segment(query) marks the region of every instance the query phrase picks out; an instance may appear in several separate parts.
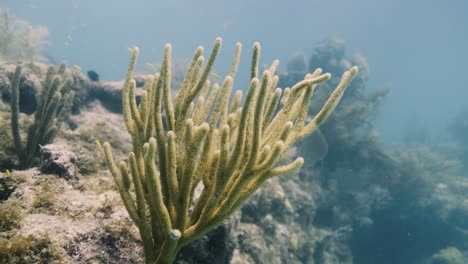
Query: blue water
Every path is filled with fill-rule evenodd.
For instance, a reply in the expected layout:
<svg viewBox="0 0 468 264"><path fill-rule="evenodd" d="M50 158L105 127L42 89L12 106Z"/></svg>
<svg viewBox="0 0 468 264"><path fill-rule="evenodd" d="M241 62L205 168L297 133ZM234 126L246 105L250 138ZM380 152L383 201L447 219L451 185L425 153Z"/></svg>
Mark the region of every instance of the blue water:
<svg viewBox="0 0 468 264"><path fill-rule="evenodd" d="M70 65L79 65L84 71L95 70L102 80L121 80L125 74L129 56L128 48L136 45L140 47L139 68L144 69L146 64L156 64L160 61L165 42L173 44L173 58L188 59L197 45L202 45L209 49L217 36L223 37L223 50L214 69L222 76L228 73L236 41L243 43L243 57L235 89L247 89L249 58L253 41L259 41L262 46L261 64L270 64L277 57L282 63L280 69L286 71L286 63L291 56L300 52L309 57L329 36L344 40L347 54L359 53L366 58L369 65L369 78L366 84L367 91L372 92L382 88L390 88L390 94L379 108L373 123L381 141L388 146L409 143L404 139L413 131L420 131L430 139L424 142L431 146L437 146L453 140L448 128L458 113L468 106L467 64L468 60L468 1L462 0L442 1L403 0L307 1L246 1L150 1L70 0L66 1L38 0L1 0L0 6L33 25L45 26L50 31L44 50L51 61L58 62L66 61ZM363 263L379 263L376 256L360 256ZM381 213L375 220L386 223L395 220L383 218ZM385 209L383 215L400 210L395 207ZM366 238L354 238L356 243L367 244ZM468 160L464 157L468 152L460 151L459 160ZM429 226L442 226L435 219ZM355 255L362 254L362 249L354 248ZM438 237L444 231L436 230L434 236Z"/></svg>
<svg viewBox="0 0 468 264"><path fill-rule="evenodd" d="M174 57L188 58L196 45L210 46L216 35L224 39L224 64L217 67L227 70L232 52L237 41L243 42L245 51L256 41L260 41L263 46L262 62L267 64L277 57L284 65L290 55L298 51L308 54L325 38L330 36L342 38L350 52L360 52L367 58L371 70L369 89L388 85L393 89L377 123L383 138L391 142L400 141L407 125L416 119L421 125L430 129L436 138L443 138L444 128L448 119L459 111L468 94L464 80L468 58L468 36L466 28L468 24L468 2L463 0L443 1L407 1L403 0L385 1L366 0L348 1L180 1L114 1L72 0L68 1L34 0L3 0L0 5L9 8L13 13L35 25L47 26L50 34L49 43L45 50L55 61L67 61L86 69L93 69L100 73L102 79L121 79L124 73L128 57L127 48L134 45L141 46L140 64L159 62L163 45L168 42L174 44Z"/></svg>

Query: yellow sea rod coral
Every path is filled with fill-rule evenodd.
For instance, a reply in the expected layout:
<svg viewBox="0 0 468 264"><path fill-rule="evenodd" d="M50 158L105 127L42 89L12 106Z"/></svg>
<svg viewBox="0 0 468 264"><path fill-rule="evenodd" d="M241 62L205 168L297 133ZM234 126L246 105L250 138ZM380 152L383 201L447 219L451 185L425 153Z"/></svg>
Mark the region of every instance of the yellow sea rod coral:
<svg viewBox="0 0 468 264"><path fill-rule="evenodd" d="M106 142L103 147L108 166L113 176L127 211L139 230L143 242L146 263L171 263L177 253L182 247L199 238L218 225L235 211L263 182L272 177L288 173L301 167L304 159L298 158L289 164L278 166L281 157L295 142L314 132L327 118L339 102L346 88L358 71L356 65L344 73L341 81L321 110L310 122L306 123L309 104L316 85L330 78L330 73L322 74L322 69L317 69L291 88L281 89L276 87L279 78L275 73L279 61L274 61L270 68L259 75L258 70L260 45L256 42L253 47L250 85L242 104L242 92L238 91L231 97L234 79L240 59L241 44L237 44L231 71L221 84L211 84L208 78L221 45L221 39L217 38L206 64L202 46L198 47L176 96L172 99L171 86L171 45L165 45L165 53L160 72L147 78L139 105L135 97L136 84L133 75L139 48L131 48L131 58L123 92L123 113L126 126L132 138L133 150L129 155L129 163L121 162L116 166L113 159L110 145ZM194 188L200 184L204 185L200 197L194 199ZM188 211L192 203L193 210Z"/></svg>

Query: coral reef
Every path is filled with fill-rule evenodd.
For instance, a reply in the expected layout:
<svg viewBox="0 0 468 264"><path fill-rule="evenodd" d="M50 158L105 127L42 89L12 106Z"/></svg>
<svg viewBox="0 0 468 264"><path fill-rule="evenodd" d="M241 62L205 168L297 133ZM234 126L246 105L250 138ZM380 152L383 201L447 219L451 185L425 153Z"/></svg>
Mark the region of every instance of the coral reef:
<svg viewBox="0 0 468 264"><path fill-rule="evenodd" d="M456 148L453 148L449 151L456 153L457 155L462 161L464 167L464 171L468 174L468 107L463 108L453 119L450 124L448 130L456 144Z"/></svg>
<svg viewBox="0 0 468 264"><path fill-rule="evenodd" d="M126 217L125 209L118 199L118 194L112 188L111 178L82 177L79 183L73 185L68 181L59 178L54 175L41 174L36 168L24 171L15 171L9 176L1 175L0 179L10 179L9 185L14 186L14 190L8 199L0 203L0 263L100 263L104 262L121 263L141 263L140 252L136 231Z"/></svg>
<svg viewBox="0 0 468 264"><path fill-rule="evenodd" d="M465 256L457 248L453 247L448 247L446 248L441 250L432 256L431 260L427 263L430 264L462 264L467 262L468 258Z"/></svg>
<svg viewBox="0 0 468 264"><path fill-rule="evenodd" d="M364 57L357 55L347 57L343 42L335 39L328 39L315 50L309 61L311 68L318 64L332 73L345 69L347 65L356 64L360 67L360 74L354 79L340 104L325 124L320 129L329 144L327 155L320 161L313 163L315 155L312 147L318 143L306 139L298 145L297 151L310 163L300 171L301 189L314 193L312 197L313 205L309 228L319 232L325 230L338 230L346 227L350 228L347 236L333 244L345 246L355 263L424 263L434 254L448 245L456 245L460 252L467 252L465 247L467 225L460 219L466 218L466 202L467 182L461 171L460 160L461 155L452 155L460 151L453 148L441 151L445 148L416 145L406 145L397 148L386 146L382 143L372 124L380 104L388 92L389 89L366 93L366 86L368 67ZM326 91L328 83L334 84L340 80L333 79L316 91L319 106L326 98ZM463 118L457 118L455 122L459 134L463 134ZM299 60L295 56L292 61L302 67L304 58ZM313 102L309 111L314 114L319 108ZM401 254L394 255L395 245L399 245L398 250ZM378 252L367 250L372 247L378 247ZM297 209L301 215L306 214L301 210Z"/></svg>
<svg viewBox="0 0 468 264"><path fill-rule="evenodd" d="M427 144L424 131L413 131L411 143L396 147L383 144L373 126L373 121L388 90L375 90L367 86L368 64L361 55L347 56L343 41L329 39L320 44L310 57L296 53L287 64L288 71L280 74L279 87L290 87L302 80L308 71L320 65L333 76L316 89L308 111L309 116L316 115L340 80L335 77L356 63L361 71L349 86L340 103L320 129L320 133L313 133L283 155L282 165L293 161L297 155L304 156L305 164L301 170L286 177L275 177L263 183L237 211L210 232L181 249L173 263L383 263L465 263L467 258L468 182L466 176L466 109L455 116L449 128L452 138L443 145ZM74 79L75 103L69 121L64 123L54 142L65 146L77 156L76 175L79 181L67 181L56 176L42 173L36 168L24 171L15 170L16 153L10 126L11 112L11 81L17 64L0 60L0 124L0 159L0 263L143 263L143 242L122 201L96 140L110 142L115 160L126 160L132 149L132 138L126 131L125 121L122 115L122 82L92 81L76 67L65 71L66 79ZM27 134L26 127L33 123L37 102L49 64L23 62L20 81L19 120L21 135ZM134 74L136 103L144 101L146 75ZM193 212L195 203L203 194L203 183L193 189L193 200L188 211ZM177 65L172 70L171 86L184 75ZM211 82L219 81L219 76L209 75ZM135 188L130 186L129 191L134 199ZM166 110L162 109L163 120L167 119ZM163 70L163 64L156 69Z"/></svg>
<svg viewBox="0 0 468 264"><path fill-rule="evenodd" d="M76 179L77 177L75 171L76 155L61 145L53 144L47 144L49 145L42 146L40 150L41 158L41 164L40 169L42 173L59 175L61 177L67 180Z"/></svg>
<svg viewBox="0 0 468 264"><path fill-rule="evenodd" d="M0 35L0 58L11 60L42 61L47 61L41 50L49 31L46 28L38 26L32 26L25 21L18 18L13 15L6 9L0 8L0 32L3 32Z"/></svg>

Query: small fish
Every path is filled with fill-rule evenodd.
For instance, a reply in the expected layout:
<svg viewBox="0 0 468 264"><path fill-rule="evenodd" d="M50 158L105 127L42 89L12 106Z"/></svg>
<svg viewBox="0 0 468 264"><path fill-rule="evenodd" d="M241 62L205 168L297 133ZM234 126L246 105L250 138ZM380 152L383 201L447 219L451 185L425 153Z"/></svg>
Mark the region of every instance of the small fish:
<svg viewBox="0 0 468 264"><path fill-rule="evenodd" d="M221 79L220 75L217 73L213 71L212 70L209 74L209 76L214 78L218 80Z"/></svg>
<svg viewBox="0 0 468 264"><path fill-rule="evenodd" d="M146 70L149 72L157 72L159 70L159 66L153 63L146 63Z"/></svg>
<svg viewBox="0 0 468 264"><path fill-rule="evenodd" d="M89 70L87 73L88 78L92 81L97 82L99 82L100 78L99 79L99 75L96 71L92 70Z"/></svg>
<svg viewBox="0 0 468 264"><path fill-rule="evenodd" d="M65 46L68 47L72 45L73 40L71 34L68 34L66 37L66 39L64 43Z"/></svg>
<svg viewBox="0 0 468 264"><path fill-rule="evenodd" d="M233 21L227 20L223 22L223 29L226 30L232 27L233 23Z"/></svg>
<svg viewBox="0 0 468 264"><path fill-rule="evenodd" d="M38 8L37 7L32 1L27 3L26 2L26 7L32 9Z"/></svg>

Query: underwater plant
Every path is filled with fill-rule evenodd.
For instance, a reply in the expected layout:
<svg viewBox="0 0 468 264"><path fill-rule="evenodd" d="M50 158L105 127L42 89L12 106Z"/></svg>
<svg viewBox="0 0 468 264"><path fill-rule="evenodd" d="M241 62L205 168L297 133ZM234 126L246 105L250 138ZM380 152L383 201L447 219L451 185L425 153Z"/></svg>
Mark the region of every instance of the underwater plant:
<svg viewBox="0 0 468 264"><path fill-rule="evenodd" d="M274 74L279 63L276 59L268 70L259 75L258 70L260 43L254 43L250 74L251 82L242 105L242 91L237 91L231 100L231 92L241 54L241 44L237 44L231 72L221 84L212 85L208 79L221 45L221 39L217 38L205 66L202 46L197 48L183 82L174 100L171 91L171 46L167 44L160 72L147 78L140 103L136 101L136 83L133 77L138 51L136 47L131 49L131 57L122 95L123 114L127 129L132 138L133 151L129 155L129 166L122 160L117 166L113 159L110 143L103 144L105 158L127 211L139 230L144 249L146 263L171 263L179 250L184 246L203 236L232 214L269 178L290 173L303 165L303 159L299 157L287 164L280 163L282 155L286 153L295 142L313 133L335 109L345 90L358 71L356 66L345 72L336 88L319 112L310 122L306 122L310 100L316 86L332 76L328 73L322 74L322 70L318 69L290 88L282 89L276 87L279 78Z"/></svg>
<svg viewBox="0 0 468 264"><path fill-rule="evenodd" d="M17 66L11 82L11 122L13 137L17 155L19 160L19 168L23 169L28 168L34 165L39 154L40 146L46 145L53 142L62 124L69 117L75 94L71 89L72 85L72 80L67 80L63 82L61 77L65 71L65 65L63 64L56 69L52 66L49 67L39 96L39 102L34 117L34 122L28 127L26 144L23 144L19 126L19 110L20 79L22 68L21 66Z"/></svg>

